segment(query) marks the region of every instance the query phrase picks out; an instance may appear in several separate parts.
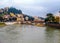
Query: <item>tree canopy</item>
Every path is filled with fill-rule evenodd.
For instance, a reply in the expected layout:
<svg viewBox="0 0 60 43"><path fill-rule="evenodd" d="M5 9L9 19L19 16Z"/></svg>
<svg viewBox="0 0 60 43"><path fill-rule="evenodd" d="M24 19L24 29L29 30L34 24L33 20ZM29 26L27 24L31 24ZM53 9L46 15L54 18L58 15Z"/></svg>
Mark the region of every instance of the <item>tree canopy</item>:
<svg viewBox="0 0 60 43"><path fill-rule="evenodd" d="M48 13L46 16L48 17L45 18L45 22L48 21L46 22L50 21L48 22L54 22L55 18L52 13Z"/></svg>
<svg viewBox="0 0 60 43"><path fill-rule="evenodd" d="M22 11L12 7L8 9L8 13L20 14L22 14Z"/></svg>

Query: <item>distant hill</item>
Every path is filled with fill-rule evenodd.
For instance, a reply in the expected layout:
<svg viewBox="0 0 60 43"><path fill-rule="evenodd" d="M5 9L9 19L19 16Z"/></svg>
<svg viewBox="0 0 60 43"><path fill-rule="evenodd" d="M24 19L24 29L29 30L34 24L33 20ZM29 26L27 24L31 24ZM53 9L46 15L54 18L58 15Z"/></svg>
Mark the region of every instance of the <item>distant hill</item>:
<svg viewBox="0 0 60 43"><path fill-rule="evenodd" d="M12 13L17 14L23 14L24 15L24 19L26 16L29 17L29 20L34 20L34 17L21 13L23 12L21 10L11 7L10 8L8 7L4 8L1 8L0 11L0 16L3 16L4 14L8 14ZM44 20L44 18L42 17L38 17L42 20Z"/></svg>

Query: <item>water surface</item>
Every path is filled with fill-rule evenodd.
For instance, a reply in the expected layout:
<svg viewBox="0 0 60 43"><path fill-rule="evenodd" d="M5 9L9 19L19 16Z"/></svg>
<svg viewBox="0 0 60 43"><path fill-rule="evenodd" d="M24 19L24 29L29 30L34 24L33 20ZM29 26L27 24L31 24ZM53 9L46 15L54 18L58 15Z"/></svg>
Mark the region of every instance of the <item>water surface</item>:
<svg viewBox="0 0 60 43"><path fill-rule="evenodd" d="M11 25L7 26L4 26L0 27L0 43L60 43L60 29L58 29L47 27L40 27L29 25Z"/></svg>

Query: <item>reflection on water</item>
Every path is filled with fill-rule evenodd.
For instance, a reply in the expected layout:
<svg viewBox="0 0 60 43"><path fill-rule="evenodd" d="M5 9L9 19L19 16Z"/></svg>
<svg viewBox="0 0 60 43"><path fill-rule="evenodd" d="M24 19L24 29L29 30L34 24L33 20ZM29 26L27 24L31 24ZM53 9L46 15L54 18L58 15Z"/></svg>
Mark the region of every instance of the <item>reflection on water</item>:
<svg viewBox="0 0 60 43"><path fill-rule="evenodd" d="M60 29L53 28L47 27L46 32L46 43L60 43Z"/></svg>
<svg viewBox="0 0 60 43"><path fill-rule="evenodd" d="M29 25L9 25L11 26L6 26L0 27L0 43L60 43L60 30L58 29L56 29L48 27L40 27Z"/></svg>

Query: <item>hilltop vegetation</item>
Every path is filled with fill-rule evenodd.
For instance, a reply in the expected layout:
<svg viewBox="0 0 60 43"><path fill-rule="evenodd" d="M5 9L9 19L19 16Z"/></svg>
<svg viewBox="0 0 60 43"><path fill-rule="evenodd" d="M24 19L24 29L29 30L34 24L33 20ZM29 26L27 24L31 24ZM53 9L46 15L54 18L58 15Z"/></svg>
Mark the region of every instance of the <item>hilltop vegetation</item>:
<svg viewBox="0 0 60 43"><path fill-rule="evenodd" d="M9 12L16 14L22 14L22 11L12 7L8 9L8 13L11 13Z"/></svg>
<svg viewBox="0 0 60 43"><path fill-rule="evenodd" d="M12 7L8 8L10 7L5 7L7 8L1 8L0 10L0 14L7 14L5 13L9 14L11 13L18 14L22 14L22 11Z"/></svg>

